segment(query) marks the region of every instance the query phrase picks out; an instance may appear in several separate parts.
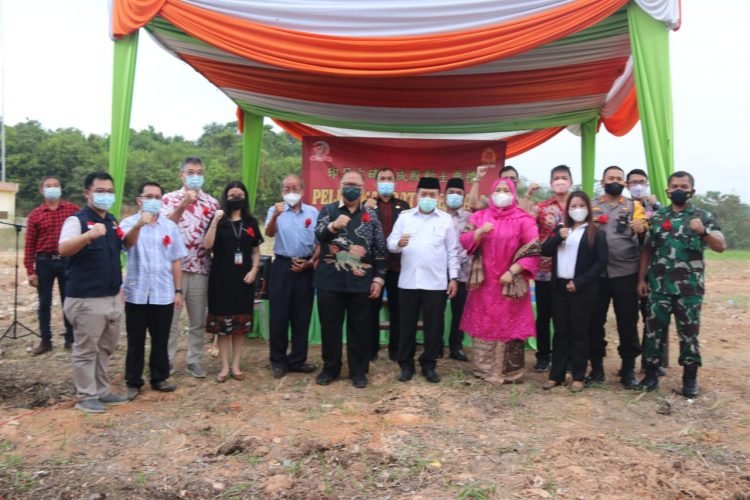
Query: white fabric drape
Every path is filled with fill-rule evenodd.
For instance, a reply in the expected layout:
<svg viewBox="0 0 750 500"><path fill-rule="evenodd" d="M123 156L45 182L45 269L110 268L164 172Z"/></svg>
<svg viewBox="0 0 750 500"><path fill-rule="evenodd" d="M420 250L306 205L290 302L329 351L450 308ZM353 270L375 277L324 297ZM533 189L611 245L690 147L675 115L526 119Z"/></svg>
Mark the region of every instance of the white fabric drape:
<svg viewBox="0 0 750 500"><path fill-rule="evenodd" d="M619 108L634 86L633 66L632 57L630 57L627 62L624 72L614 83L605 101L605 104L602 109L601 116L605 118L613 115Z"/></svg>
<svg viewBox="0 0 750 500"><path fill-rule="evenodd" d="M653 18L666 23L670 29L675 30L679 28L681 23L680 12L680 0L635 0L636 4Z"/></svg>
<svg viewBox="0 0 750 500"><path fill-rule="evenodd" d="M467 30L494 25L539 13L574 2L576 0L519 0L509 1L487 0L422 0L416 1L388 0L185 0L185 3L233 17L275 27L304 32L340 36L373 37L421 35Z"/></svg>
<svg viewBox="0 0 750 500"><path fill-rule="evenodd" d="M226 88L220 89L234 100L270 109L317 117L328 120L362 122L377 124L395 125L400 124L438 124L495 123L501 121L525 120L544 116L598 109L603 105L606 95L602 94L565 99L518 104L452 108L391 108L368 106L356 106L306 101L282 97L272 96Z"/></svg>
<svg viewBox="0 0 750 500"><path fill-rule="evenodd" d="M379 138L397 138L420 139L444 139L467 140L501 140L529 132L527 131L483 133L459 134L436 134L414 133L386 132L371 131L307 124L302 124L315 129L339 137L356 137Z"/></svg>

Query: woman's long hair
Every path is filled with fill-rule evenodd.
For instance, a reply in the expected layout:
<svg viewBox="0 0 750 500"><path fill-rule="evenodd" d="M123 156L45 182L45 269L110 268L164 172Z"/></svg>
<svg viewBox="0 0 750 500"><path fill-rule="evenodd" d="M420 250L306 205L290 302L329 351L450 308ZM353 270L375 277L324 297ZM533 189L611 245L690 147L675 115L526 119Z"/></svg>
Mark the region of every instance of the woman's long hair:
<svg viewBox="0 0 750 500"><path fill-rule="evenodd" d="M240 181L231 181L226 186L223 191L220 202L222 209L225 213L225 217L219 223L230 223L231 211L228 207L228 192L234 188L238 188L242 190L245 196L245 202L240 209L240 214L243 224L249 224L254 220L249 207L249 199L248 192L244 184Z"/></svg>
<svg viewBox="0 0 750 500"><path fill-rule="evenodd" d="M593 223L591 202L589 197L584 191L573 191L568 197L566 205L566 210L564 219L566 227L573 228L575 222L571 217L569 213L571 204L574 198L579 198L584 201L587 209L587 216L584 222L588 224L586 232L589 248L593 248L595 243L596 233L597 229Z"/></svg>

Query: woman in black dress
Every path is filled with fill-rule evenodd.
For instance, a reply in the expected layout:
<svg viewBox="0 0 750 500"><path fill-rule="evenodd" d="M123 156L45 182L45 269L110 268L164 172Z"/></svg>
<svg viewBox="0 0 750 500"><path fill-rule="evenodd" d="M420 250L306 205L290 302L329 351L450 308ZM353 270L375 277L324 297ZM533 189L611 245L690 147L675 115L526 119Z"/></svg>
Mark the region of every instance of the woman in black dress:
<svg viewBox="0 0 750 500"><path fill-rule="evenodd" d="M225 187L221 200L222 210L217 210L204 238L203 246L214 252L209 276L208 297L208 312L206 322L207 331L218 335L218 343L222 367L216 379L220 383L225 382L231 373L228 359L230 347L232 351L231 376L237 380L244 380L239 364L244 336L253 329L253 321L255 281L259 270L260 254L260 245L263 241L256 218L250 214L247 190L241 181L232 181Z"/></svg>

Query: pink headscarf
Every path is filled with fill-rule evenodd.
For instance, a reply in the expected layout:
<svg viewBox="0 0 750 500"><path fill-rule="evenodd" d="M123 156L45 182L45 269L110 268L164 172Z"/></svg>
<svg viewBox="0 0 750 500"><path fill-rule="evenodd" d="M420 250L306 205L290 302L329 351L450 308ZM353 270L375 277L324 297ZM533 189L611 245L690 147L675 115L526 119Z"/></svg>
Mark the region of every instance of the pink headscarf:
<svg viewBox="0 0 750 500"><path fill-rule="evenodd" d="M512 217L527 216L525 211L518 207L517 195L515 183L511 180L506 178L498 178L493 184L488 197L488 206L486 210L490 213L492 217L496 219ZM506 207L497 207L492 199L492 196L500 183L506 184L510 189L513 199L512 204Z"/></svg>

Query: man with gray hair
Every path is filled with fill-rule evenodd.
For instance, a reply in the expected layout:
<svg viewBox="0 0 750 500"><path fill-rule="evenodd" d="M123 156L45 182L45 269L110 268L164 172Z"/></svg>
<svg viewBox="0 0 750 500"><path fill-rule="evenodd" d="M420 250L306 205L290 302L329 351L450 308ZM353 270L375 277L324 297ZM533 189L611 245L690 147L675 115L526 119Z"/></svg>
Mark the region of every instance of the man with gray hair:
<svg viewBox="0 0 750 500"><path fill-rule="evenodd" d="M187 365L186 369L189 374L197 378L206 378L206 372L202 364L205 339L205 320L207 312L207 295L210 260L209 251L203 247L202 242L214 213L219 207L217 200L202 190L205 170L202 160L197 157L186 157L180 168L180 177L183 185L181 189L168 193L163 197L161 214L177 224L181 232L188 253L182 262L182 288L174 291L183 295L183 305L187 308L189 321ZM178 308L174 313L170 329L168 350L170 362L170 372L174 370L175 356L178 348L182 308Z"/></svg>
<svg viewBox="0 0 750 500"><path fill-rule="evenodd" d="M290 174L282 179L280 188L283 200L268 208L265 224L265 235L274 238L274 258L271 270L269 291L270 319L269 357L274 378L281 378L288 372L312 373L317 369L316 365L306 362L308 349L308 334L314 299L313 283L314 260L317 256L315 233L318 215L317 209L302 202L304 183L298 175ZM290 326L291 330L291 352L288 352Z"/></svg>

